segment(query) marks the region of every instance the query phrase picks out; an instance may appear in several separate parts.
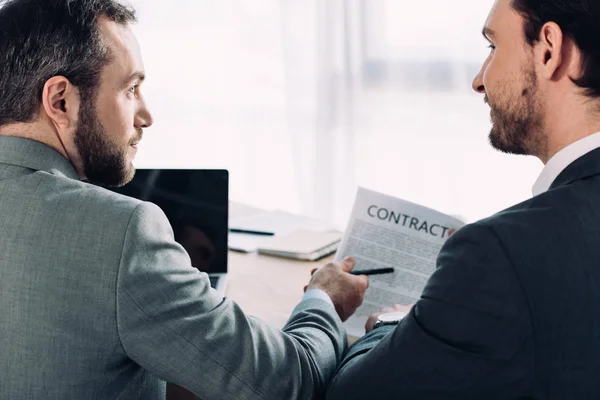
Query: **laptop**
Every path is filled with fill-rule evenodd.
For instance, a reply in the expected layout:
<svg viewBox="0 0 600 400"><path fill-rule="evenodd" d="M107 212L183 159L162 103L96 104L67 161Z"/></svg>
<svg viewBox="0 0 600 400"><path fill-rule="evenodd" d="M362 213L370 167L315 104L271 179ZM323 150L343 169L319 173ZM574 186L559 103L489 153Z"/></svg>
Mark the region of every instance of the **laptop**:
<svg viewBox="0 0 600 400"><path fill-rule="evenodd" d="M227 170L189 169L137 169L134 179L124 187L107 189L135 198L154 203L162 209L171 224L176 241L182 245L190 256L193 266L208 274L212 286L220 295L224 297L227 280L228 240L229 175Z"/></svg>

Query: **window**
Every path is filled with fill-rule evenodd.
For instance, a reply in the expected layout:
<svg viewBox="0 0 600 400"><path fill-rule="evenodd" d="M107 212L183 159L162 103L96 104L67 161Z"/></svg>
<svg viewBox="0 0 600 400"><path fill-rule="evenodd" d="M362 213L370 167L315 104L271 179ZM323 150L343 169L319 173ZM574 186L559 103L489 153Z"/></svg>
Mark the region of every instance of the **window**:
<svg viewBox="0 0 600 400"><path fill-rule="evenodd" d="M270 0L217 0L164 2L135 0L140 21L136 29L143 50L148 78L144 89L156 121L146 135L136 161L140 167L175 167L228 168L231 173L231 200L269 209L278 208L330 219L343 227L349 214L357 184L461 216L472 222L531 196L531 187L542 166L537 159L502 155L488 145L489 111L481 96L471 92L470 83L488 53L480 32L493 0L464 0L458 3L441 0L339 0L294 2Z"/></svg>

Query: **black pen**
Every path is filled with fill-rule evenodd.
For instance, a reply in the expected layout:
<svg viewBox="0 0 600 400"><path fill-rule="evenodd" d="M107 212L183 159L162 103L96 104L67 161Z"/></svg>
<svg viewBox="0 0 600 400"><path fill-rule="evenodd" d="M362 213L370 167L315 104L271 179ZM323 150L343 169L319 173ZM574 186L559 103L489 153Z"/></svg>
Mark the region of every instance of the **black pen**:
<svg viewBox="0 0 600 400"><path fill-rule="evenodd" d="M380 269L360 270L355 270L351 271L351 274L356 275L374 275L392 273L394 272L394 268L378 268Z"/></svg>
<svg viewBox="0 0 600 400"><path fill-rule="evenodd" d="M273 236L276 234L274 232L260 231L242 229L230 228L229 231L233 233L239 233L256 235Z"/></svg>

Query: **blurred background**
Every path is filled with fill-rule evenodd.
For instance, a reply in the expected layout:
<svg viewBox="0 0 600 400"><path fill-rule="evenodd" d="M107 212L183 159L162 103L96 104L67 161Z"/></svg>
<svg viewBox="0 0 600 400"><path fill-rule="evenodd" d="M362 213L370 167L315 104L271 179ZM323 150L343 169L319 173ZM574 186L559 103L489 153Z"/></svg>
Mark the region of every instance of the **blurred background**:
<svg viewBox="0 0 600 400"><path fill-rule="evenodd" d="M266 209L279 209L330 220L343 229L351 211L357 184L473 221L531 197L531 188L543 165L537 159L499 154L488 145L489 111L481 96L472 91L471 82L490 51L480 32L493 0L418 0L134 0L129 2L138 9L139 22L135 28L142 47L148 77L143 89L155 118L155 125L147 131L136 160L136 166L158 168L228 168L231 175L231 200Z"/></svg>

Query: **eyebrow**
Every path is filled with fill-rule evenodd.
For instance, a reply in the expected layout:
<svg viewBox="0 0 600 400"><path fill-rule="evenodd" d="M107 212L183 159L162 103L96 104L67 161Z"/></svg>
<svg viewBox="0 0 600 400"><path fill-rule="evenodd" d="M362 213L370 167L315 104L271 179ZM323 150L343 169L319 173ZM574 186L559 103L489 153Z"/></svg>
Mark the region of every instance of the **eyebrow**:
<svg viewBox="0 0 600 400"><path fill-rule="evenodd" d="M495 35L495 31L486 26L482 29L482 35L483 35L485 39L489 41L491 37Z"/></svg>
<svg viewBox="0 0 600 400"><path fill-rule="evenodd" d="M145 80L145 75L143 72L137 71L136 70L126 81L126 83L129 83L135 81L140 83Z"/></svg>

